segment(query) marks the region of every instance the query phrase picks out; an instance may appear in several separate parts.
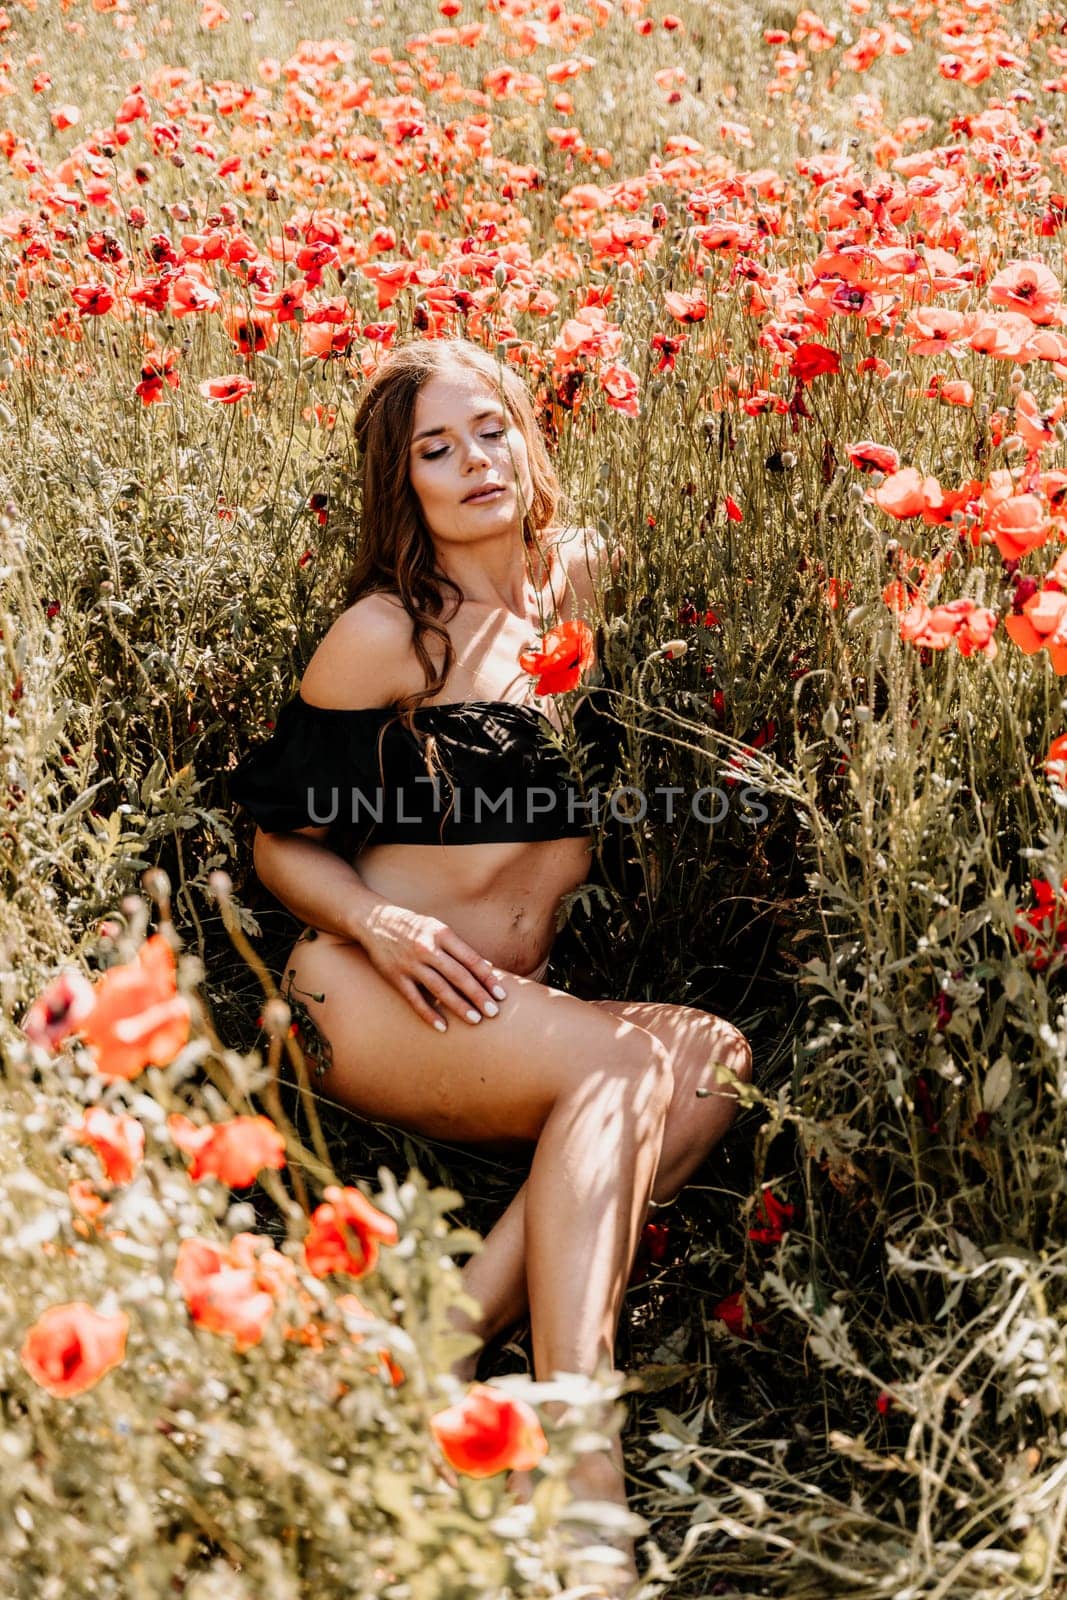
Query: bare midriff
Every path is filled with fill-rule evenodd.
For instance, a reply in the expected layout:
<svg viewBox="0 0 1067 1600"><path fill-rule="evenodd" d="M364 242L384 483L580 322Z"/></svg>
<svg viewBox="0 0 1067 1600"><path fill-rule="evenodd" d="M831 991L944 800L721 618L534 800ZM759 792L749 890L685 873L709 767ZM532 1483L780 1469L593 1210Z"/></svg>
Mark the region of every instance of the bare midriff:
<svg viewBox="0 0 1067 1600"><path fill-rule="evenodd" d="M523 977L536 970L548 955L555 939L557 910L562 896L586 880L591 866L591 844L587 836L548 841L455 845L383 844L366 848L353 863L362 879L376 893L419 914L440 918L486 959Z"/></svg>

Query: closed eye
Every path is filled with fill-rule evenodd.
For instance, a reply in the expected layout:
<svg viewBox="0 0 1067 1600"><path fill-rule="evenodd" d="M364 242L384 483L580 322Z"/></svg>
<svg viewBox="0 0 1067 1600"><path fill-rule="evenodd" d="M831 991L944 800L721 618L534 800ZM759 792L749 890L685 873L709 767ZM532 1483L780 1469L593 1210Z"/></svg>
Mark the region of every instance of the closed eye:
<svg viewBox="0 0 1067 1600"><path fill-rule="evenodd" d="M448 447L444 446L431 452L425 452L422 457L423 460L429 461L437 459L443 455ZM481 437L486 438L498 438L503 437L505 430L501 428L483 434Z"/></svg>

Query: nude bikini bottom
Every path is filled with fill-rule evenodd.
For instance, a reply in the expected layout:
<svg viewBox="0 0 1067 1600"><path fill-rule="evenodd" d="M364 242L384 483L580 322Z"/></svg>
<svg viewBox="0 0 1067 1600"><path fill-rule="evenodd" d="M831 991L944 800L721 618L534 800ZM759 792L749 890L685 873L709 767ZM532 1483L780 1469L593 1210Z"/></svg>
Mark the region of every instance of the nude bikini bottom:
<svg viewBox="0 0 1067 1600"><path fill-rule="evenodd" d="M550 958L546 957L539 967L534 971L524 976L530 981L539 982L543 982L549 965Z"/></svg>

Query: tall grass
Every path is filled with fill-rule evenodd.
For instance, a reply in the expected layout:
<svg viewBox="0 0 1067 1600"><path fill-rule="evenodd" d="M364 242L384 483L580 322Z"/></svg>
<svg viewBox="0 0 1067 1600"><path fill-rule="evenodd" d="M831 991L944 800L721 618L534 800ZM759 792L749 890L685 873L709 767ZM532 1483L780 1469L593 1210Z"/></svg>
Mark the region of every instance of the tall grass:
<svg viewBox="0 0 1067 1600"><path fill-rule="evenodd" d="M1042 763L1065 718L1061 684L1045 651L1027 657L1005 633L1027 575L1040 582L1064 533L1046 475L1064 466L1060 423L1030 463L1016 408L1023 385L1052 412L1064 378L1048 355L1022 366L972 346L916 354L907 316L923 304L1000 317L988 286L1010 261L1040 259L1063 281L1056 51L1062 21L1023 3L828 11L680 3L677 29L648 7L486 10L453 19L486 26L475 45L415 43L448 20L423 0L409 11L268 5L221 22L192 5L12 12L0 222L0 464L5 810L0 836L5 1095L4 1494L0 1557L12 1594L218 1595L551 1593L556 1479L548 1475L536 1524L507 1522L503 1498L434 1478L422 1440L444 1355L417 1318L440 1319L453 1241L423 1183L385 1194L413 1243L382 1272L374 1333L416 1377L394 1391L349 1347L307 1348L277 1336L242 1356L188 1323L167 1276L179 1231L259 1227L293 1248L331 1167L346 1182L413 1165L464 1196L463 1220L485 1228L518 1175L507 1166L370 1128L320 1105L325 1151L296 1084L275 1089L282 1048L261 1035L262 988L225 931L213 873L233 876L225 914L274 969L293 927L250 876L250 823L229 804L225 774L268 725L336 611L361 519L349 420L380 320L411 334L465 331L525 365L575 520L598 525L623 556L618 594L604 607L603 650L633 785L724 786L732 806L714 829L683 811L605 829L590 891L571 906L551 975L580 993L689 1002L726 1014L756 1040L756 1083L733 1135L644 1243L621 1352L640 1380L626 1432L636 1497L677 1595L1033 1596L1065 1592L1067 1022L1057 927L1066 905L1035 927L1033 883L1067 880L1062 798ZM187 991L206 995L199 1045L135 1086L106 1086L79 1054L33 1055L15 1026L57 966L127 960L145 931L140 873L165 869ZM340 256L306 298L343 320L278 324L263 352L243 356L223 317L256 308L247 268L206 261L219 312L80 315L71 288L153 276L152 235L243 234L285 283L311 222L339 224ZM138 1327L123 1368L81 1402L45 1400L15 1359L27 1326L51 1302L112 1295ZM246 1202L187 1183L163 1121L178 1102L211 1118L261 1103L287 1121L291 1166ZM146 1168L99 1232L80 1229L66 1184L94 1164L61 1130L95 1099L143 1119L153 1136ZM906 640L882 590L940 554L928 604L967 597L997 614L996 658ZM847 450L862 439L894 447L903 466L979 490L953 519L892 518ZM868 278L874 248L918 251L861 313L821 309L812 266L845 244ZM1003 470L1042 501L1051 536L1013 568L993 541L982 491ZM591 290L637 384L637 415L617 409L600 381L612 356L552 360ZM443 313L424 280L381 307L367 263L452 267L467 308ZM180 384L149 406L135 392L146 362L171 349ZM797 386L790 366L805 340L835 351L841 368ZM202 399L200 382L247 373L256 389L232 407ZM763 1185L794 1210L777 1243L764 1241ZM937 399L934 374L974 385L969 408ZM132 84L145 86L148 120L114 122ZM484 87L501 65L531 77L505 100ZM668 296L703 295L707 317L680 323ZM745 782L761 790L767 817L753 826L738 801ZM92 255L90 237L110 228L126 260ZM584 56L593 64L556 86L547 67ZM741 233L702 247L692 231L714 223ZM637 223L648 235L628 250L606 236ZM463 277L465 238L490 267ZM684 340L663 370L655 335ZM77 127L52 126L62 105L81 109Z"/></svg>

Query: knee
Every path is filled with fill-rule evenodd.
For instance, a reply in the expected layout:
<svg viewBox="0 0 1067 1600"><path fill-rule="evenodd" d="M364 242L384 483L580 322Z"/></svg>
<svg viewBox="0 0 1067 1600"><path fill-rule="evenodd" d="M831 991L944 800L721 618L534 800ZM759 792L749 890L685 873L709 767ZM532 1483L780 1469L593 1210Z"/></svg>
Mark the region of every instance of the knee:
<svg viewBox="0 0 1067 1600"><path fill-rule="evenodd" d="M632 1030L626 1039L626 1069L635 1091L635 1101L643 1111L659 1120L665 1120L675 1094L675 1074L672 1054L660 1039L640 1026L630 1025Z"/></svg>
<svg viewBox="0 0 1067 1600"><path fill-rule="evenodd" d="M745 1035L731 1025L724 1055L724 1065L728 1068L731 1075L742 1083L749 1083L752 1078L753 1066L752 1049Z"/></svg>

